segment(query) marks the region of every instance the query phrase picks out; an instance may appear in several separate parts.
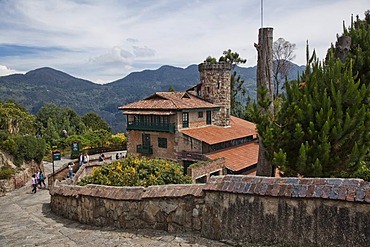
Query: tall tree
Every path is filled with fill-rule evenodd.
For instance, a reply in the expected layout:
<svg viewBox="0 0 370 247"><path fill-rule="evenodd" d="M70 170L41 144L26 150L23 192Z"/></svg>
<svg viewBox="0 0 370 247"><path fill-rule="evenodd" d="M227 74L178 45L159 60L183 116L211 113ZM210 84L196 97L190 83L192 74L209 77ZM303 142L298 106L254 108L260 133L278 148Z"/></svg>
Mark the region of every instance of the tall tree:
<svg viewBox="0 0 370 247"><path fill-rule="evenodd" d="M287 78L290 71L292 67L292 62L295 57L294 51L297 45L291 43L283 38L280 38L273 42L273 46L272 51L274 67L273 71L274 89L274 99L277 99L279 96L279 91L283 84L283 83Z"/></svg>
<svg viewBox="0 0 370 247"><path fill-rule="evenodd" d="M344 177L349 176L358 170L360 162L364 159L370 144L370 114L366 103L370 95L369 87L360 83L352 73L352 67L344 65L339 59L335 59L332 51L328 61L324 64L318 61L314 53L307 66L301 81L292 82L287 84L287 94L276 124L282 127L275 130L275 161L279 161L282 170L286 176L302 175L308 177Z"/></svg>
<svg viewBox="0 0 370 247"><path fill-rule="evenodd" d="M82 117L82 120L85 125L89 130L93 131L102 129L106 131L111 132L111 129L107 122L102 119L99 115L93 112L89 112Z"/></svg>
<svg viewBox="0 0 370 247"><path fill-rule="evenodd" d="M13 134L28 135L28 134L35 135L35 117L28 112L24 107L12 101L9 101L5 103L0 103L0 129L5 131L9 134Z"/></svg>

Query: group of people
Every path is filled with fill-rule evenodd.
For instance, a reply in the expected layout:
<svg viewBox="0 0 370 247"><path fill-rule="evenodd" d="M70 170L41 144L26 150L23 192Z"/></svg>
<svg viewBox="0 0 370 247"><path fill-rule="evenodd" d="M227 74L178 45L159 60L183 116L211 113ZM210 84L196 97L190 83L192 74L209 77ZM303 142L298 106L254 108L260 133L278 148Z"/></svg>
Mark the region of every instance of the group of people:
<svg viewBox="0 0 370 247"><path fill-rule="evenodd" d="M82 154L81 152L79 158L79 163L80 167L84 164L88 164L90 159L88 153Z"/></svg>
<svg viewBox="0 0 370 247"><path fill-rule="evenodd" d="M39 171L39 172L32 174L32 193L36 193L37 189L37 187L38 185L41 190L42 186L43 185L45 189L46 185L44 180L46 179L45 178L42 172L43 171Z"/></svg>
<svg viewBox="0 0 370 247"><path fill-rule="evenodd" d="M116 153L116 157L117 161L119 159L125 158L125 155L122 153Z"/></svg>

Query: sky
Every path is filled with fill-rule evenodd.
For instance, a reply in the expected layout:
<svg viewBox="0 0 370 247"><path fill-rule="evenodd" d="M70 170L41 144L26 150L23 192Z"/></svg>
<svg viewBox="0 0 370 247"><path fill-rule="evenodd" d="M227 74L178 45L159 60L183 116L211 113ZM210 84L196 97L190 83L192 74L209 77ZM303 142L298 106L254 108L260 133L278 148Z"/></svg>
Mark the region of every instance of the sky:
<svg viewBox="0 0 370 247"><path fill-rule="evenodd" d="M306 44L308 40L310 49L315 50L319 58L323 59L331 43L335 43L337 34L342 34L344 20L346 28L350 25L351 15L359 15L363 20L365 11L370 8L369 0L203 0L28 0L0 0L0 76L17 73L24 73L42 67L50 67L67 73L75 77L89 80L95 83L103 84L123 78L132 72L157 69L163 65L169 65L184 68L192 64L202 63L208 56L219 58L224 50L231 49L247 60L243 67L255 66L257 62L257 53L253 43L258 43L258 29L262 27L273 27L274 41L281 37L296 45L294 64L305 65L306 58Z"/></svg>

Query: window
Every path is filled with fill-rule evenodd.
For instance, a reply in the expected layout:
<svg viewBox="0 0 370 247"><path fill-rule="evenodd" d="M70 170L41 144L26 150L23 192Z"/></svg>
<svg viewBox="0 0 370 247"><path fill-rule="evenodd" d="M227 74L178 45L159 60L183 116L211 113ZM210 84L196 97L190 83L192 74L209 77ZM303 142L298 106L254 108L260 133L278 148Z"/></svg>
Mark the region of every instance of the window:
<svg viewBox="0 0 370 247"><path fill-rule="evenodd" d="M182 115L183 128L188 128L189 126L189 114L188 112L184 112Z"/></svg>
<svg viewBox="0 0 370 247"><path fill-rule="evenodd" d="M164 138L158 137L158 147L163 148L167 148L167 138Z"/></svg>
<svg viewBox="0 0 370 247"><path fill-rule="evenodd" d="M203 112L198 112L198 118L203 118Z"/></svg>

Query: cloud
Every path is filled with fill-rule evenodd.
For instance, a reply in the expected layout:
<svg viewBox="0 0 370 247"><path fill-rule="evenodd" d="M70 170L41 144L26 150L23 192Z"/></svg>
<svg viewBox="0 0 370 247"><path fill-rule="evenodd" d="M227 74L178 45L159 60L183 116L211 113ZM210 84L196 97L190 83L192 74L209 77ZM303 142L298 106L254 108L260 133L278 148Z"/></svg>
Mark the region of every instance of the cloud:
<svg viewBox="0 0 370 247"><path fill-rule="evenodd" d="M26 73L22 71L16 71L18 70L11 69L6 66L2 65L0 65L0 76L4 76L14 74L22 74Z"/></svg>
<svg viewBox="0 0 370 247"><path fill-rule="evenodd" d="M215 0L184 0L132 1L110 0L105 1L93 0L88 1L82 0L34 0L0 1L0 32L7 35L0 35L0 50L1 64L18 71L26 71L40 67L47 66L62 70L73 75L94 81L107 82L121 78L133 71L157 68L162 65L170 65L182 67L202 62L207 56L220 57L224 50L231 49L247 60L246 66L253 66L257 63L256 50L252 44L258 40L261 12L260 1L235 0L231 1ZM325 1L313 0L283 0L279 1L264 1L264 25L274 27L274 40L282 37L297 45L295 63L305 64L305 42L309 39L311 51L315 48L319 57L323 58L331 42L336 42L336 33L341 33L343 18L347 24L351 14L363 16L363 12L368 8L368 0L356 0L356 4L349 0L329 0Z"/></svg>
<svg viewBox="0 0 370 247"><path fill-rule="evenodd" d="M133 46L133 51L136 57L150 57L155 56L155 52L154 50L147 47L146 46L144 47Z"/></svg>

